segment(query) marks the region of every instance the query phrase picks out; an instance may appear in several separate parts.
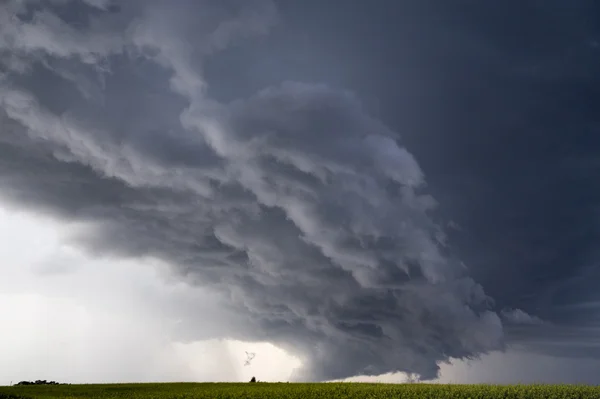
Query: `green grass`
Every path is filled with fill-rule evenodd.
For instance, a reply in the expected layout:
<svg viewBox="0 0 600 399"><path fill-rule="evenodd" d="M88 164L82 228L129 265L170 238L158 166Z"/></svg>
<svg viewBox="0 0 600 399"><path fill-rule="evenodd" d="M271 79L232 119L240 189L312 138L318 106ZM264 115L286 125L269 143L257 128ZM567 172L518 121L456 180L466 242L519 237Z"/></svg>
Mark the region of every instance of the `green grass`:
<svg viewBox="0 0 600 399"><path fill-rule="evenodd" d="M182 398L214 399L239 398L250 399L259 398L306 399L329 398L353 398L386 399L390 398L421 399L455 398L460 399L493 399L497 398L512 399L530 398L543 399L600 398L600 387L567 385L512 385L506 386L484 385L392 384L342 383L307 384L265 383L164 383L162 384L118 384L0 387L0 399L53 398L92 398L161 399Z"/></svg>

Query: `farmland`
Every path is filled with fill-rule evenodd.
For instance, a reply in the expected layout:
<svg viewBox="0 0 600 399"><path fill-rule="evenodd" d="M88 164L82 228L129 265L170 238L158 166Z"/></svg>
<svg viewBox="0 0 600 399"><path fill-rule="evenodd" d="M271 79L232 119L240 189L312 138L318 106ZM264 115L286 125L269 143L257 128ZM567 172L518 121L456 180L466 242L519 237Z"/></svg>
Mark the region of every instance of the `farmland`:
<svg viewBox="0 0 600 399"><path fill-rule="evenodd" d="M430 384L397 384L334 383L308 384L266 383L162 383L160 384L111 384L24 386L0 387L0 399L52 398L143 399L195 399L231 399L242 398L246 399L271 398L299 399L324 398L363 398L376 399L380 398L429 399L447 398L466 399L487 399L502 398L506 399L545 398L567 399L574 398L600 398L600 387L567 385L452 385Z"/></svg>

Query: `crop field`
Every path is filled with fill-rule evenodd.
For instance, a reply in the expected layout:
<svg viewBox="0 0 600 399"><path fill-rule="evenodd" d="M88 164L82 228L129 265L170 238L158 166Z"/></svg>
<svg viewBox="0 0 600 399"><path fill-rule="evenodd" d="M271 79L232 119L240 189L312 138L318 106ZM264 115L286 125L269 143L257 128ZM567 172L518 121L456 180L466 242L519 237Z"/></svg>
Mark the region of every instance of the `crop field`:
<svg viewBox="0 0 600 399"><path fill-rule="evenodd" d="M295 398L311 399L322 398L365 398L374 399L403 398L407 399L426 398L486 399L503 398L507 399L544 398L566 399L575 398L600 398L600 387L567 385L510 385L506 386L486 385L399 384L331 383L309 384L266 383L163 383L159 384L128 384L29 386L0 387L0 399L51 398L77 398L176 399L193 398L212 399Z"/></svg>

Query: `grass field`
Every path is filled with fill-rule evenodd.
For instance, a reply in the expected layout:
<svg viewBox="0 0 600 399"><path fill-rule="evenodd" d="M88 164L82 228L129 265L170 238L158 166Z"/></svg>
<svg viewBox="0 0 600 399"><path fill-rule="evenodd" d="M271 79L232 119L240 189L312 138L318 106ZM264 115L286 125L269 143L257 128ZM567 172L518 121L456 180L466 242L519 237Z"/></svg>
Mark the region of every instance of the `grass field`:
<svg viewBox="0 0 600 399"><path fill-rule="evenodd" d="M425 398L436 399L440 398L485 399L504 398L509 399L534 398L538 399L547 398L563 399L578 398L600 398L600 387L564 385L516 385L508 386L474 385L402 384L398 385L384 384L345 383L308 384L264 383L250 384L246 383L165 383L161 384L121 384L0 387L0 399L49 398L116 398L139 399L201 398L205 399L246 398L302 398L306 399L317 398L367 398L372 399L403 398L408 399Z"/></svg>

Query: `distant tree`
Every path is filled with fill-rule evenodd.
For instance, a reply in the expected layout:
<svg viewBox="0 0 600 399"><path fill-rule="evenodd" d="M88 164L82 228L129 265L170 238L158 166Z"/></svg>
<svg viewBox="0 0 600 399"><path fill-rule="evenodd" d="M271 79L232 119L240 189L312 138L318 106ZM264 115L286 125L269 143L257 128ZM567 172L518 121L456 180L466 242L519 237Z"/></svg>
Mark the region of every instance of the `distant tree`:
<svg viewBox="0 0 600 399"><path fill-rule="evenodd" d="M256 382L256 378L255 377L251 377L253 378L250 380L250 383L255 383Z"/></svg>
<svg viewBox="0 0 600 399"><path fill-rule="evenodd" d="M31 381L21 381L16 384L17 385L59 385L59 383L55 381L39 380L37 380L33 382Z"/></svg>

